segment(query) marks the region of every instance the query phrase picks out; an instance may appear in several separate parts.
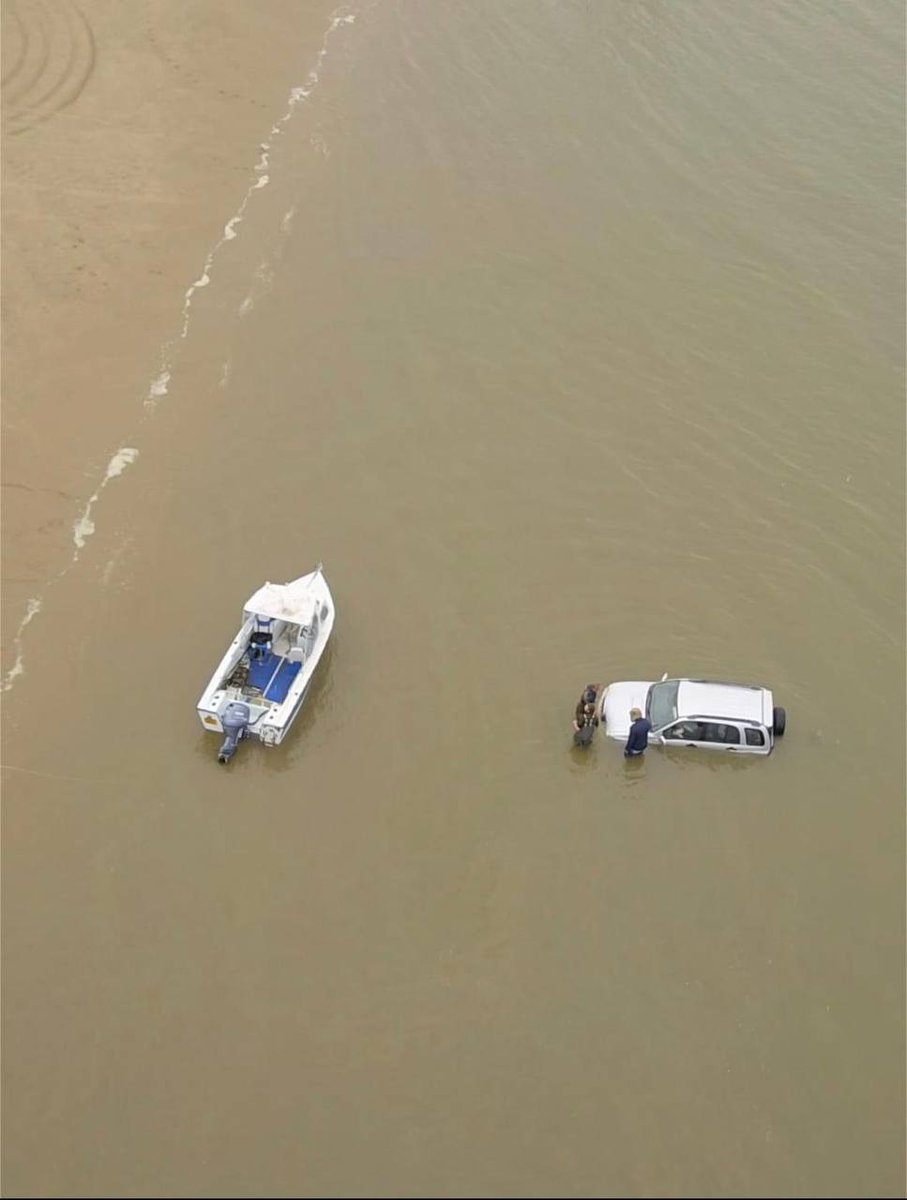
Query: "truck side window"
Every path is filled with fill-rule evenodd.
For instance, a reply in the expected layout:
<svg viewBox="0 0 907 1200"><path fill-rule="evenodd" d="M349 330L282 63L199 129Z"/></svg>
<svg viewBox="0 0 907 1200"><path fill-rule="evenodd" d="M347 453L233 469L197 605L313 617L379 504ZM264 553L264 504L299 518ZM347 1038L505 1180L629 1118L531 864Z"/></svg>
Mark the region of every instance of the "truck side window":
<svg viewBox="0 0 907 1200"><path fill-rule="evenodd" d="M748 728L745 730L746 744L752 746L757 746L761 747L765 745L765 738L761 729Z"/></svg>
<svg viewBox="0 0 907 1200"><path fill-rule="evenodd" d="M702 740L712 743L727 744L740 744L739 730L734 726L721 723L713 723L709 722L704 725Z"/></svg>

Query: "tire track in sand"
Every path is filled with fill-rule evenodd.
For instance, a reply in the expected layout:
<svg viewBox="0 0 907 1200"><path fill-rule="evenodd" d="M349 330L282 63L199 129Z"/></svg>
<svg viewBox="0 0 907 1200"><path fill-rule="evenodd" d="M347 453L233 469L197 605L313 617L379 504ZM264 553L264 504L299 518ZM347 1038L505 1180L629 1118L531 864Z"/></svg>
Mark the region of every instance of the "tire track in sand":
<svg viewBox="0 0 907 1200"><path fill-rule="evenodd" d="M4 129L11 135L21 134L58 113L76 100L88 82L94 69L96 55L95 40L91 27L79 8L70 0L4 0L2 38L3 64L0 76L0 93Z"/></svg>

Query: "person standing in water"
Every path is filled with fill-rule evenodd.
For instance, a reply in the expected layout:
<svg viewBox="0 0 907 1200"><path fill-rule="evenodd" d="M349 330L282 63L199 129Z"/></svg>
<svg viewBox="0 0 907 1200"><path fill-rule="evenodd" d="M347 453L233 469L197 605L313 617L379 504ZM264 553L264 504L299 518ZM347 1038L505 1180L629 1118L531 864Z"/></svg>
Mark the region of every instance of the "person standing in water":
<svg viewBox="0 0 907 1200"><path fill-rule="evenodd" d="M651 724L638 707L633 707L630 712L631 724L628 739L624 751L625 757L632 757L641 756L646 750L648 743L648 735L651 730Z"/></svg>
<svg viewBox="0 0 907 1200"><path fill-rule="evenodd" d="M574 722L574 744L578 746L588 746L592 740L595 728L600 723L595 711L595 702L598 692L598 686L590 683L584 690L576 706Z"/></svg>
<svg viewBox="0 0 907 1200"><path fill-rule="evenodd" d="M591 706L593 713L598 691L598 685L592 684L587 684L577 703L575 713L576 721L586 714Z"/></svg>
<svg viewBox="0 0 907 1200"><path fill-rule="evenodd" d="M598 724L598 719L594 714L593 706L589 705L586 712L577 714L573 723L574 733L573 738L575 746L587 746L591 744L595 728Z"/></svg>

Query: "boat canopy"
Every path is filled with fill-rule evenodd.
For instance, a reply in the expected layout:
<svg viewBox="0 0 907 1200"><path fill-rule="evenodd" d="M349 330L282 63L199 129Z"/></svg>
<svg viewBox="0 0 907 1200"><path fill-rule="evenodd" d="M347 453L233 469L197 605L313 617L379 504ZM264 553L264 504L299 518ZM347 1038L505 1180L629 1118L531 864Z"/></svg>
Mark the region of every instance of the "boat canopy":
<svg viewBox="0 0 907 1200"><path fill-rule="evenodd" d="M311 586L315 577L311 575L287 584L276 584L268 582L249 598L245 606L245 612L250 615L278 619L301 625L309 623L313 615L316 599Z"/></svg>

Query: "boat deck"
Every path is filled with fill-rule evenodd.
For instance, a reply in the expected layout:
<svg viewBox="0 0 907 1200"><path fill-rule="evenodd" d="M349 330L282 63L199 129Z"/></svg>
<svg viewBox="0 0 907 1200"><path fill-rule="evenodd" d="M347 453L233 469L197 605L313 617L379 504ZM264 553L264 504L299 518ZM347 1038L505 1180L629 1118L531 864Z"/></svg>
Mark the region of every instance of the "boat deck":
<svg viewBox="0 0 907 1200"><path fill-rule="evenodd" d="M274 703L282 703L286 698L290 688L301 667L300 662L289 662L270 651L264 658L253 660L250 665L248 685L261 690L263 698Z"/></svg>

